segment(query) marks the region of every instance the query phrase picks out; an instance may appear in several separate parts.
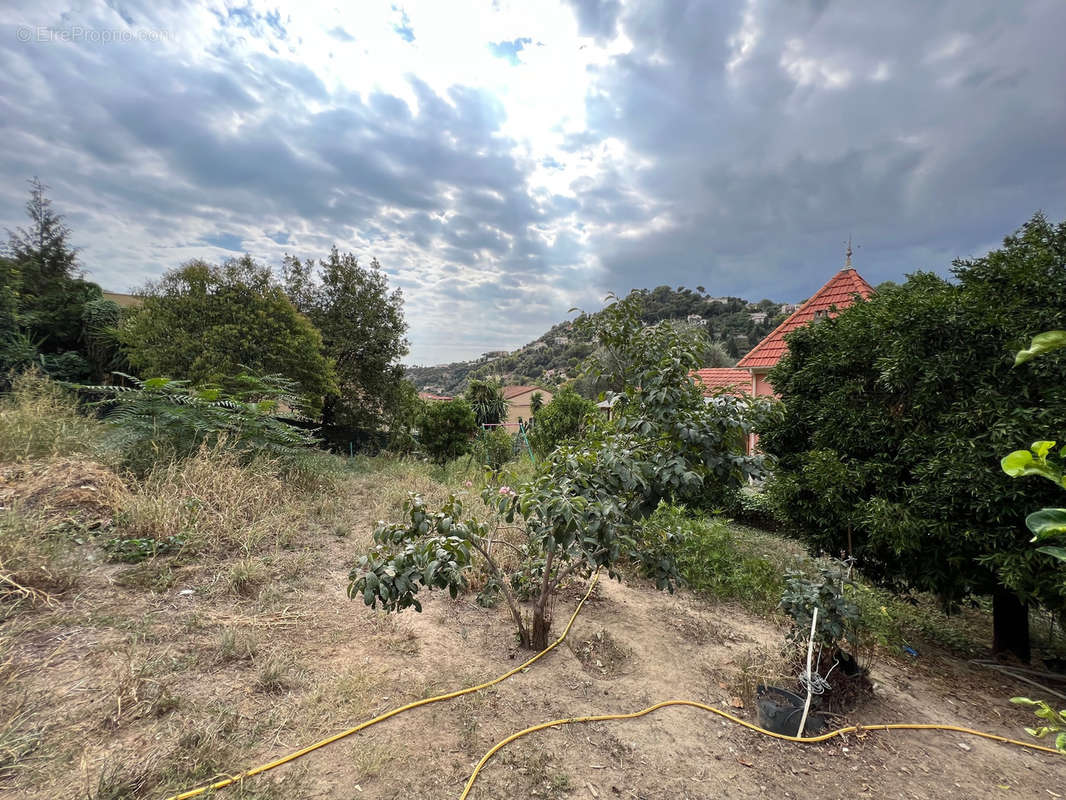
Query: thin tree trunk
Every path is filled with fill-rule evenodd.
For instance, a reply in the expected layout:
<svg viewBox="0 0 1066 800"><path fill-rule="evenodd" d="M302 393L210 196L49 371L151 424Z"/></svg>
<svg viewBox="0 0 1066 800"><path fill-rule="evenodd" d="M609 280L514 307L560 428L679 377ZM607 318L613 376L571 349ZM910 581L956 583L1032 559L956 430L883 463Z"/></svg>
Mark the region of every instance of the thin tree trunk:
<svg viewBox="0 0 1066 800"><path fill-rule="evenodd" d="M1028 613L1028 604L1021 602L1014 593L997 588L993 595L993 650L997 653L1011 653L1024 663L1030 663L1030 637Z"/></svg>
<svg viewBox="0 0 1066 800"><path fill-rule="evenodd" d="M507 584L506 579L493 560L487 549L471 537L470 541L485 559L490 569L495 577L508 605L512 618L518 631L521 647L527 649L531 648L531 640L530 633L524 624L522 616L510 588Z"/></svg>
<svg viewBox="0 0 1066 800"><path fill-rule="evenodd" d="M532 625L532 649L538 651L545 649L548 645L548 636L550 632L551 624L550 616L547 612L547 606L554 587L551 578L551 570L553 565L555 553L554 549L548 552L545 563L540 594L534 607Z"/></svg>

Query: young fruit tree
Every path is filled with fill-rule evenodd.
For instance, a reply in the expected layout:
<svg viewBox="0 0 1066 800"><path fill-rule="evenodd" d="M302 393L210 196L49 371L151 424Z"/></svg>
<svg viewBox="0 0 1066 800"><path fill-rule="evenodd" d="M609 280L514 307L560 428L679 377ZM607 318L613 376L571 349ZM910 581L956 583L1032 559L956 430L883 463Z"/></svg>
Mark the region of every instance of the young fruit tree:
<svg viewBox="0 0 1066 800"><path fill-rule="evenodd" d="M770 490L777 505L813 550L855 555L864 574L902 591L913 589L936 593L950 606L974 595L993 595L995 648L1029 658L1028 604L1038 604L1058 614L1066 609L1066 592L1053 560L1031 548L1023 521L1026 511L1054 498L1050 485L1011 481L996 466L1004 452L1045 437L1066 418L1066 386L1061 380L1062 361L1051 358L1035 362L1029 371L1014 369L1013 350L1066 316L1066 224L1053 225L1038 214L998 249L979 259L955 262L953 282L925 272L790 335L788 354L769 377L783 404L783 416L760 431L760 446L777 459Z"/></svg>
<svg viewBox="0 0 1066 800"><path fill-rule="evenodd" d="M1056 445L1054 441L1037 441L1027 450L1014 451L1003 458L1001 464L1003 471L1012 477L1039 476L1051 481L1058 487L1066 488L1066 447L1060 449L1057 459L1051 452ZM1066 754L1066 709L1055 710L1046 701L1014 696L1011 702L1036 709L1035 715L1045 723L1035 728L1026 728L1028 733L1037 738L1052 737L1056 748ZM1032 542L1061 541L1066 535L1066 508L1043 508L1026 516L1026 525L1033 534ZM1044 332L1034 337L1029 348L1018 352L1015 359L1016 366L1035 358L1066 347L1066 329ZM1058 544L1043 544L1036 551L1066 563L1066 548Z"/></svg>
<svg viewBox="0 0 1066 800"><path fill-rule="evenodd" d="M415 595L422 589L447 589L454 596L464 589L471 570L479 560L508 605L522 647L541 650L548 645L553 599L559 586L571 576L586 576L600 567L616 578L621 561L634 563L661 588L672 590L679 578L668 541L641 541L634 524L664 499L689 504L714 502L761 472L761 458L746 455L744 444L753 421L764 404L725 396L707 404L688 373L699 366L695 356L697 341L686 331L667 323L649 327L640 322L640 296L633 295L575 323L606 348L628 348L626 374L617 376L625 388L613 420L591 418L581 440L561 444L542 461L533 480L516 488L488 485L481 495L488 512L485 521L465 516L461 498L454 496L438 511L430 511L417 495L409 498L402 523L381 523L374 534L376 545L350 573L349 596L392 612L420 606Z"/></svg>

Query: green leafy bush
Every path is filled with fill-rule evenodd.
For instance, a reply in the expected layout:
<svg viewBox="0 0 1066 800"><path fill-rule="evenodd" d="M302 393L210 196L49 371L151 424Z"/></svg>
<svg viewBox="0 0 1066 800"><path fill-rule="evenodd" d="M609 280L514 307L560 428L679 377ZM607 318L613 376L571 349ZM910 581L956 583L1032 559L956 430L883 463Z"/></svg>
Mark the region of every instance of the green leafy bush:
<svg viewBox="0 0 1066 800"><path fill-rule="evenodd" d="M786 576L785 589L781 597L780 607L795 623L789 633L790 640L804 644L810 636L814 609L818 608L818 617L815 627L815 642L831 650L840 649L845 640L853 644L858 643L859 609L845 594L845 589L853 583L846 578L844 569L838 565L820 567L817 576L813 577L804 572L790 571Z"/></svg>
<svg viewBox="0 0 1066 800"><path fill-rule="evenodd" d="M405 522L399 523L380 523L374 533L375 547L360 559L349 575L348 596L359 597L368 605L376 609L378 602L386 611L399 611L409 607L421 612L421 605L415 595L422 588L447 589L453 598L466 587L466 572L470 569L475 538L484 537L484 528L474 520L462 521L462 501L453 495L439 512L428 512L421 497L413 494L404 505Z"/></svg>
<svg viewBox="0 0 1066 800"><path fill-rule="evenodd" d="M114 537L103 541L103 547L111 560L127 563L137 563L159 555L166 555L178 552L186 543L184 538L179 536L170 536L163 539L147 538L132 538Z"/></svg>
<svg viewBox="0 0 1066 800"><path fill-rule="evenodd" d="M499 427L480 432L474 444L474 452L482 464L494 470L498 470L514 456L515 443L513 438L505 429Z"/></svg>
<svg viewBox="0 0 1066 800"><path fill-rule="evenodd" d="M598 413L595 404L579 395L570 389L564 389L552 398L551 402L538 411L529 433L530 444L536 453L542 457L547 455L564 441L579 438L589 416Z"/></svg>
<svg viewBox="0 0 1066 800"><path fill-rule="evenodd" d="M267 456L283 466L305 471L317 440L311 432L284 422L275 416L282 407L293 408L298 402L293 395L293 383L279 376L260 377L244 373L231 380L237 391L227 394L216 388L192 388L188 382L161 378L142 380L126 375L121 376L133 386L108 386L76 387L88 394L105 397L97 401L111 430L109 444L117 453L121 465L137 474L146 474L158 463L190 457L204 446L224 442L250 459Z"/></svg>
<svg viewBox="0 0 1066 800"><path fill-rule="evenodd" d="M476 427L476 420L474 412L467 401L462 398L445 402L431 402L426 404L418 423L420 442L423 449L430 458L437 463L444 464L469 452Z"/></svg>
<svg viewBox="0 0 1066 800"><path fill-rule="evenodd" d="M769 611L777 606L783 587L780 567L761 554L750 552L750 547L738 538L738 533L724 517L691 517L684 508L663 503L641 524L638 539L640 551L649 561L667 556L673 559L682 580L694 591L716 599L741 601L746 607L761 611Z"/></svg>

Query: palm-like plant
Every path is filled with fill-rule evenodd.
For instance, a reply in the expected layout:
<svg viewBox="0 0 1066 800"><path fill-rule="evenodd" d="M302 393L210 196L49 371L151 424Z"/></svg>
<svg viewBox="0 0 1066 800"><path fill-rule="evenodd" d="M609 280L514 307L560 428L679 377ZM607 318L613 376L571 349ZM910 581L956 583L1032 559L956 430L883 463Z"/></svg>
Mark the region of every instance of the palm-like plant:
<svg viewBox="0 0 1066 800"><path fill-rule="evenodd" d="M506 416L507 410L506 402L498 385L480 380L472 380L469 384L465 394L467 400L474 411L476 419L478 425L495 425L501 423Z"/></svg>

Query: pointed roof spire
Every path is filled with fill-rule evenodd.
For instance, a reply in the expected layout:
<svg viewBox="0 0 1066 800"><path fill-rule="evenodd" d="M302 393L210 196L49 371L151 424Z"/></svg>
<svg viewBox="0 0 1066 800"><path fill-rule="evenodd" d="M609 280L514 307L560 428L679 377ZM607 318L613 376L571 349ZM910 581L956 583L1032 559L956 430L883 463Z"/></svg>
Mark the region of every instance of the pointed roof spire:
<svg viewBox="0 0 1066 800"><path fill-rule="evenodd" d="M849 233L849 238L847 243L846 256L846 261L844 269L852 269L851 259L852 253L852 238Z"/></svg>

